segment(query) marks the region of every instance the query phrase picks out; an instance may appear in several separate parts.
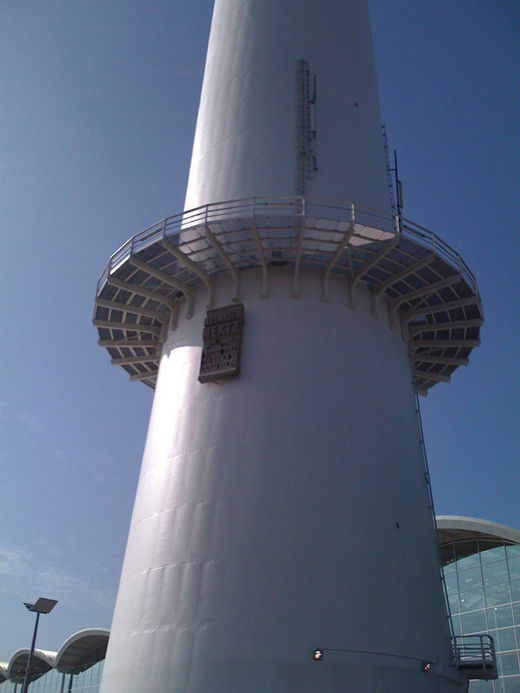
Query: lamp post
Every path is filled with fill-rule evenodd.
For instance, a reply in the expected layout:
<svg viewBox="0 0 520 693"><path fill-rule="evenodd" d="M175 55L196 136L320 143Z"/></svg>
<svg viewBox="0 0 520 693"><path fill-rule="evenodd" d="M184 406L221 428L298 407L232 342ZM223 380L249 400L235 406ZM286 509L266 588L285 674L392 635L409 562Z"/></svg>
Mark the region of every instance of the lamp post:
<svg viewBox="0 0 520 693"><path fill-rule="evenodd" d="M50 612L58 602L54 600L40 597L34 604L28 603L24 603L24 604L28 610L36 613L36 618L31 647L27 663L24 680L21 693L27 693L29 682L29 675L32 657L34 653L38 627L40 614L46 614Z"/></svg>

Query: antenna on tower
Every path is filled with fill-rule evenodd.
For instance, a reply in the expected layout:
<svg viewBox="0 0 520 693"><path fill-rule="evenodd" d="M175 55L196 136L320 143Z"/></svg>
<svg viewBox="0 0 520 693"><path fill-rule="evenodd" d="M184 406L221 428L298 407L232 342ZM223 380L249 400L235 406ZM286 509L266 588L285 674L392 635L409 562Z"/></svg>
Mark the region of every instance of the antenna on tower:
<svg viewBox="0 0 520 693"><path fill-rule="evenodd" d="M302 59L297 61L296 82L296 108L298 161L297 166L297 194L303 196L307 194L307 182L314 177L318 169L316 154L316 120L315 113L317 89L316 75L311 76L309 63Z"/></svg>
<svg viewBox="0 0 520 693"><path fill-rule="evenodd" d="M397 226L400 227L401 216L401 212L403 205L403 191L402 182L399 178L398 171L397 152L394 148L394 165L392 168L390 165L386 127L384 123L382 123L382 127L384 146L384 150L387 168L388 184L390 195L391 204L397 219ZM391 172L394 174L394 180L392 184ZM395 197L394 194L394 187L395 189Z"/></svg>
<svg viewBox="0 0 520 693"><path fill-rule="evenodd" d="M399 179L398 172L397 151L394 148L394 167L389 169L389 171L394 173L394 177L396 198L396 203L397 215L399 219L401 216L401 212L403 205L403 194L402 181Z"/></svg>
<svg viewBox="0 0 520 693"><path fill-rule="evenodd" d="M388 145L388 141L386 127L384 121L381 125L383 138L385 159L387 174L387 182L389 194L390 202L393 212L397 215L397 208L395 203L394 190L391 173L393 169L391 168L390 163Z"/></svg>

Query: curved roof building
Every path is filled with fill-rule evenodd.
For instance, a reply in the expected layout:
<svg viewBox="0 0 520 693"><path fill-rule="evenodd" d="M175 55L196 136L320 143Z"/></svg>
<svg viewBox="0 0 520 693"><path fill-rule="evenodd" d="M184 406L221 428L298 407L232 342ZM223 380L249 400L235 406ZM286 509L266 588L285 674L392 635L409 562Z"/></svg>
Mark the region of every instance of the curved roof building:
<svg viewBox="0 0 520 693"><path fill-rule="evenodd" d="M441 515L436 518L439 540L441 547L457 542L477 540L496 540L508 542L515 544L520 544L520 530L515 529L505 525L485 520L461 516L447 516Z"/></svg>
<svg viewBox="0 0 520 693"><path fill-rule="evenodd" d="M109 635L109 630L105 629L85 629L75 633L66 640L61 647L56 656L56 669L61 672L75 675L85 671L105 658Z"/></svg>
<svg viewBox="0 0 520 693"><path fill-rule="evenodd" d="M499 678L495 681L470 681L470 693L482 692L491 693L519 693L520 686L520 531L501 524L479 519L456 516L438 516L437 523L445 584L455 635L468 635L486 632L493 637L496 648Z"/></svg>
<svg viewBox="0 0 520 693"><path fill-rule="evenodd" d="M84 693L94 693L98 691L110 632L106 629L89 628L78 631L65 640L58 652L36 649L32 658L29 679L31 693L49 693L80 690ZM13 653L8 663L0 663L0 693L15 693L24 680L29 652L29 648L22 648ZM68 676L67 688L64 687Z"/></svg>
<svg viewBox="0 0 520 693"><path fill-rule="evenodd" d="M56 652L51 651L36 649L32 657L29 675L29 681L32 682L39 678L55 667ZM7 678L16 683L23 683L25 675L30 648L21 648L13 653L8 665L7 672Z"/></svg>

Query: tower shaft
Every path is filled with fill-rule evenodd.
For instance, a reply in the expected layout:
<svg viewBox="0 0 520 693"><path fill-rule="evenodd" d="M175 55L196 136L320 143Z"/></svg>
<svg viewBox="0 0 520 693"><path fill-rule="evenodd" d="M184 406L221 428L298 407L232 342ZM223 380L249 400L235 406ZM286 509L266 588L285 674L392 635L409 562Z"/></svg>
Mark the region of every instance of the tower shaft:
<svg viewBox="0 0 520 693"><path fill-rule="evenodd" d="M471 343L481 321L479 296L471 273L429 233L398 225L391 214L367 7L364 0L216 0L184 212L147 229L115 253L99 283L95 323L114 360L156 390L104 672L101 693L230 693L462 691L464 683L452 662L428 484L417 422L414 385L430 386L456 367L434 343ZM209 309L229 306L230 316L240 302L245 310L239 377L200 382L203 339L215 339ZM462 308L452 313L435 309L442 301ZM435 326L457 319L458 332ZM313 661L313 650L324 649L324 661Z"/></svg>
<svg viewBox="0 0 520 693"><path fill-rule="evenodd" d="M315 2L304 0L250 0L231 2L217 0L214 10L185 205L187 210L204 204L251 197L300 195L339 200L349 200L381 210L390 211L375 72L367 4L362 0Z"/></svg>

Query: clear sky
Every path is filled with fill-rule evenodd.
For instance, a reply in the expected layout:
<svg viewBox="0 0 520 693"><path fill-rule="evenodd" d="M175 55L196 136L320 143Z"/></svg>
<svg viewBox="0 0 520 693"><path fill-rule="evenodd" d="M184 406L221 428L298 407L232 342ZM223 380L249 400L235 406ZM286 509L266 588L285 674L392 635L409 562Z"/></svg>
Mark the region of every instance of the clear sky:
<svg viewBox="0 0 520 693"><path fill-rule="evenodd" d="M38 646L56 650L67 636L84 626L109 628L153 393L142 384L131 384L123 370L112 367L91 323L96 282L110 254L134 233L165 216L182 211L211 13L211 0L0 0L0 204L3 320L0 383L0 662L30 642L34 619L21 604L43 595L60 600L53 613L42 618ZM391 148L397 147L405 197L404 216L434 231L461 253L478 279L486 316L481 346L472 353L470 367L458 369L450 385L438 384L421 403L437 513L482 517L520 528L518 444L519 244L520 4L515 0L371 0L371 5L382 109Z"/></svg>

